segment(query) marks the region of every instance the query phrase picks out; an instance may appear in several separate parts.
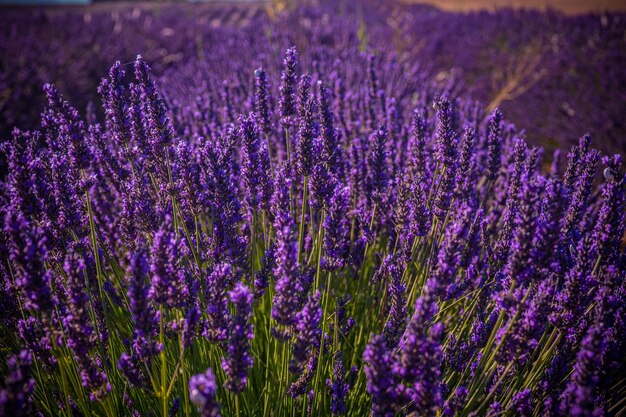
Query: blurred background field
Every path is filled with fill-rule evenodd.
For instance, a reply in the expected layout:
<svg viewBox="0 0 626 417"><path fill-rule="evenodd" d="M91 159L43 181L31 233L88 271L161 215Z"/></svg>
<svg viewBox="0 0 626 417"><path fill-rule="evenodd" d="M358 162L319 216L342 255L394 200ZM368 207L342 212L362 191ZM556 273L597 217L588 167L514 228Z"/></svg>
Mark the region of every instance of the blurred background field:
<svg viewBox="0 0 626 417"><path fill-rule="evenodd" d="M364 50L395 55L399 63L417 61L429 79L457 94L480 100L489 110L501 106L506 118L525 130L528 141L550 149L566 148L588 131L593 135L596 146L607 152L626 153L626 130L624 125L626 102L626 15L622 1L579 2L534 0L530 1L435 0L420 4L411 0L382 2L371 1L349 2L324 1L315 3L235 1L189 3L96 2L86 6L0 6L0 137L6 141L14 125L25 129L37 127L44 99L42 84L52 81L85 115L90 104L98 100L97 85L113 61L131 62L137 54L142 54L153 67L157 76L204 61L216 65L210 58L216 45L227 43L233 54L238 54L238 41L252 37L256 42L267 43L267 55L257 57L259 64L281 61L277 53L289 45L272 45L272 29L276 24L294 27L292 40L306 56L308 26L319 25L350 32ZM314 41L331 43L337 34L329 30L328 36ZM531 10L504 7L521 5L535 7Z"/></svg>

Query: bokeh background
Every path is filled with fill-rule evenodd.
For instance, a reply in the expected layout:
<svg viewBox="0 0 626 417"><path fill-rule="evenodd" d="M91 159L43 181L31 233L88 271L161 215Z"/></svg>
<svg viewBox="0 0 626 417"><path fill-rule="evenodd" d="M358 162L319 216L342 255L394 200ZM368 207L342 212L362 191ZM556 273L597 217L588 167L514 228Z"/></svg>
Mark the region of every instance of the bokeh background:
<svg viewBox="0 0 626 417"><path fill-rule="evenodd" d="M326 1L304 2L282 1L158 2L87 2L83 4L52 5L48 4L28 5L3 0L0 9L0 139L7 140L14 125L26 129L37 128L44 99L42 85L52 81L84 115L99 98L96 90L100 79L114 61L130 62L137 54L143 54L158 76L207 58L213 43L232 39L232 53L237 54L236 38L242 34L258 37L258 42L268 42L267 34L278 21L296 26L327 25L335 18L355 21L356 34L369 50L396 53L400 61L417 60L431 79L454 88L455 93L479 100L489 109L500 107L506 118L525 130L528 141L548 148L566 148L586 132L592 133L596 146L607 152L626 153L626 130L624 126L626 103L626 2L617 0L590 1L544 0L471 0ZM301 48L306 48L307 39L293 40ZM80 0L71 0L64 3L84 3Z"/></svg>

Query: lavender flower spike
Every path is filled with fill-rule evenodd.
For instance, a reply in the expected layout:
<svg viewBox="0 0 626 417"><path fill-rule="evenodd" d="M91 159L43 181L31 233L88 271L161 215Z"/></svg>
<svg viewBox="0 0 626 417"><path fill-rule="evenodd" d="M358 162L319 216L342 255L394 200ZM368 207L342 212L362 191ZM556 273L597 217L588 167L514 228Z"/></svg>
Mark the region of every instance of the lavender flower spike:
<svg viewBox="0 0 626 417"><path fill-rule="evenodd" d="M335 415L343 415L346 411L345 399L348 393L349 386L346 382L345 375L345 370L343 362L343 354L341 351L337 351L333 356L333 368L332 379L327 379L326 383L328 388L331 399L331 412Z"/></svg>
<svg viewBox="0 0 626 417"><path fill-rule="evenodd" d="M250 113L248 117L240 116L239 120L240 126L239 132L243 145L243 160L242 173L245 183L246 199L250 209L269 209L270 200L273 192L270 171L270 163L267 142L260 136L257 120L254 114Z"/></svg>
<svg viewBox="0 0 626 417"><path fill-rule="evenodd" d="M310 295L302 310L296 314L295 323L296 339L293 346L292 353L293 357L289 365L289 371L296 374L302 372L302 365L310 355L311 351L315 351L319 347L321 332L320 325L322 317L322 310L319 303L320 297L319 290L314 295Z"/></svg>
<svg viewBox="0 0 626 417"><path fill-rule="evenodd" d="M35 381L31 376L32 357L28 350L22 350L19 355L10 357L7 362L8 373L5 380L6 387L0 391L0 415L7 416L26 416L31 415L32 411L31 406L32 396L35 386Z"/></svg>
<svg viewBox="0 0 626 417"><path fill-rule="evenodd" d="M488 180L493 181L497 179L501 163L502 132L501 124L502 118L502 112L497 108L490 117L488 125L488 171L487 176Z"/></svg>
<svg viewBox="0 0 626 417"><path fill-rule="evenodd" d="M245 389L247 382L247 375L249 370L253 364L253 359L250 349L250 340L254 338L253 330L253 326L250 322L252 315L252 308L253 296L247 287L239 281L230 293L230 300L235 309L229 334L227 353L222 362L222 366L227 376L224 387L235 393L239 393Z"/></svg>
<svg viewBox="0 0 626 417"><path fill-rule="evenodd" d="M397 406L396 402L398 398L397 384L394 377L393 366L393 360L391 354L387 348L385 340L382 336L374 336L366 347L363 356L365 363L365 372L367 379L367 392L372 396L372 417L394 417L397 410Z"/></svg>
<svg viewBox="0 0 626 417"><path fill-rule="evenodd" d="M217 389L218 389L214 374L209 367L205 373L195 375L190 378L189 383L189 398L199 409L202 417L221 417L219 410L219 405L216 398Z"/></svg>
<svg viewBox="0 0 626 417"><path fill-rule="evenodd" d="M291 117L296 113L295 91L297 86L298 58L298 53L295 46L287 50L283 63L283 71L281 76L280 95L279 107L281 119L283 123L288 122Z"/></svg>

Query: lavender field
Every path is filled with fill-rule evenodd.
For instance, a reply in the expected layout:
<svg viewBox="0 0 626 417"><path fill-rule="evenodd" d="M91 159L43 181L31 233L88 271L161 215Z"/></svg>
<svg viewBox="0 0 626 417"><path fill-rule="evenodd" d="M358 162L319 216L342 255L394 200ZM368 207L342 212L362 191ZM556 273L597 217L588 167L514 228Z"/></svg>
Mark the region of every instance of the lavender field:
<svg viewBox="0 0 626 417"><path fill-rule="evenodd" d="M0 353L0 416L411 416L575 416L626 416L626 181L621 159L626 149L626 15L617 13L565 16L556 12L502 10L458 15L425 6L363 1L297 5L284 2L231 4L97 4L84 8L5 8L0 18L0 152L3 166L0 184Z"/></svg>

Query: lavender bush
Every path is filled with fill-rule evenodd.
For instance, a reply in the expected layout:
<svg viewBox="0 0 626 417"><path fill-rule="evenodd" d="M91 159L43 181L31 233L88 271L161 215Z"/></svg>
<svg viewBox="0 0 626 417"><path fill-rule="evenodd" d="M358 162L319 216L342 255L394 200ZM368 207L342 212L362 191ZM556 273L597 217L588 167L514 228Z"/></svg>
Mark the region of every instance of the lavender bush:
<svg viewBox="0 0 626 417"><path fill-rule="evenodd" d="M489 111L440 84L428 82L419 67L398 61L393 54L370 51L351 35L333 37L321 31L308 48L282 48L283 59L276 59L269 44L242 52L242 58L220 63L222 56L194 60L155 79L146 60L114 64L98 88L101 110L84 119L53 85L44 86L47 101L38 130L13 130L13 138L2 146L10 170L2 185L1 344L6 363L0 399L1 415L123 415L282 416L286 415L413 416L596 416L624 414L626 320L624 235L625 181L620 156L604 156L592 148L590 135L584 135L564 159L557 150L550 170L543 170L543 149L528 145L523 134L497 109Z"/></svg>

